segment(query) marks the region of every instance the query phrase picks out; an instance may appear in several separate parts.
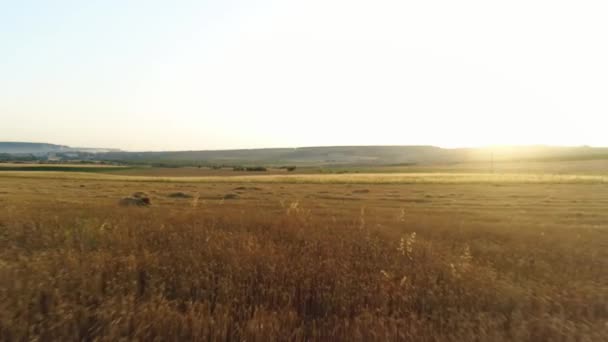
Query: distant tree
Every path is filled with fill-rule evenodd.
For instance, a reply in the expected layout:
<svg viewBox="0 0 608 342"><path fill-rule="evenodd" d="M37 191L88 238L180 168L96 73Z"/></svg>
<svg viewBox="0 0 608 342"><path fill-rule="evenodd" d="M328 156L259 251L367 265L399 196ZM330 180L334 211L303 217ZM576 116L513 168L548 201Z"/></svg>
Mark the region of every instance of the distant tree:
<svg viewBox="0 0 608 342"><path fill-rule="evenodd" d="M258 166L254 166L256 167L249 167L245 168L246 171L255 172L263 172L268 170L264 167Z"/></svg>

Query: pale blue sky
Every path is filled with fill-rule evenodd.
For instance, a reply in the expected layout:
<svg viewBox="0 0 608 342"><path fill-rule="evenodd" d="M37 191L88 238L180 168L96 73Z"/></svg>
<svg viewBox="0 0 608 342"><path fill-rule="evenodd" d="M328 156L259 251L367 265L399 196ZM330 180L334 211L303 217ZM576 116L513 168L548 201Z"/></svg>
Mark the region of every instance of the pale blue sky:
<svg viewBox="0 0 608 342"><path fill-rule="evenodd" d="M0 141L37 141L82 146L115 147L132 150L167 150L326 145L429 144L444 146L468 146L500 144L608 145L608 135L604 133L608 118L608 8L603 1L391 1L322 0L294 1L0 1Z"/></svg>

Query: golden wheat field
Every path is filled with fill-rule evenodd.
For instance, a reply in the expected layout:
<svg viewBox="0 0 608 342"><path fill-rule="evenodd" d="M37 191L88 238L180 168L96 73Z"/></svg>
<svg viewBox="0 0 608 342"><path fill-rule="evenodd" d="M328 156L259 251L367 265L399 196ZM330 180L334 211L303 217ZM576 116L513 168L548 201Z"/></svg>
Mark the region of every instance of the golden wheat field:
<svg viewBox="0 0 608 342"><path fill-rule="evenodd" d="M138 340L143 341L187 340L202 341L608 341L608 184L606 176L441 173L254 176L162 177L50 172L0 172L0 341ZM118 201L127 196L149 197L150 206L121 206Z"/></svg>

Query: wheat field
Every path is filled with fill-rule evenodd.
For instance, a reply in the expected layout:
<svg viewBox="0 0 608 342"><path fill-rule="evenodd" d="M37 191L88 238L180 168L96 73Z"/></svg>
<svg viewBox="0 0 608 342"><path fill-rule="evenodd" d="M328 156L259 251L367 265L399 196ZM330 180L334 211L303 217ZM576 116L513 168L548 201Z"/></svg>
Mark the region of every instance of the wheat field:
<svg viewBox="0 0 608 342"><path fill-rule="evenodd" d="M154 179L121 176L60 173L4 173L0 175L0 341L136 340L261 341L608 341L608 186L603 179L579 176L455 175L310 175L315 178L250 177ZM119 207L119 200L138 191L151 199L149 207Z"/></svg>

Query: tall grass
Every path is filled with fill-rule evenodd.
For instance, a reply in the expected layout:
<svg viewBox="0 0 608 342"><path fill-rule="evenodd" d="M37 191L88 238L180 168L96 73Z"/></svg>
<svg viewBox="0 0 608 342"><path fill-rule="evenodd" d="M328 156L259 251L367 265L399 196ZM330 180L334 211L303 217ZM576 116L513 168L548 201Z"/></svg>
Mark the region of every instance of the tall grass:
<svg viewBox="0 0 608 342"><path fill-rule="evenodd" d="M360 216L328 220L292 202L279 214L262 213L252 208L239 213L227 208L208 211L195 205L178 212L96 206L0 208L0 340L185 340L208 341L385 341L402 340L433 341L608 341L608 256L605 230L516 233L489 230L475 231L403 222L403 231L389 231L366 225L364 210Z"/></svg>

